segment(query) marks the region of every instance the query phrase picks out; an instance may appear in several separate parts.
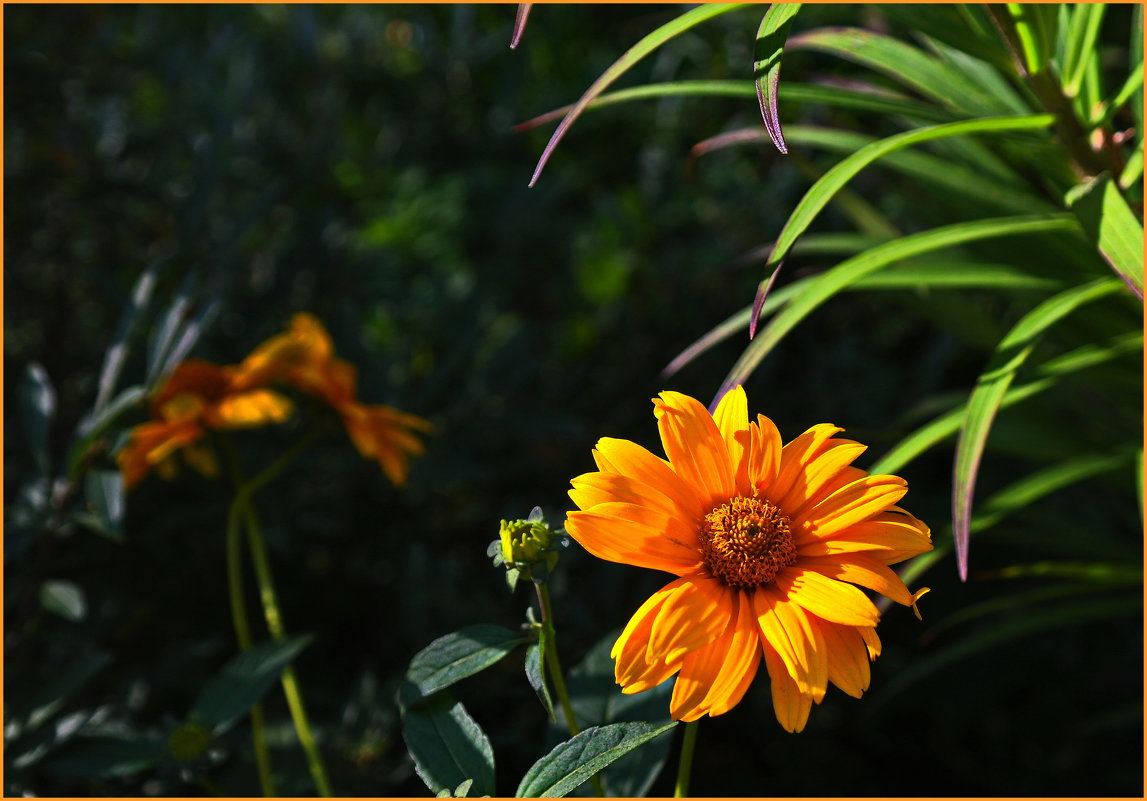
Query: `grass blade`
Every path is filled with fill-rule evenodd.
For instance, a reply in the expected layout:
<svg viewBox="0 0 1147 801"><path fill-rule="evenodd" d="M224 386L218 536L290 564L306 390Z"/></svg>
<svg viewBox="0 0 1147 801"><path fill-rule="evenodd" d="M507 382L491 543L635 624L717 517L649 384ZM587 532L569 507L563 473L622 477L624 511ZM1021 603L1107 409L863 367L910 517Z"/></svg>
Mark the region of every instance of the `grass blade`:
<svg viewBox="0 0 1147 801"><path fill-rule="evenodd" d="M748 347L726 377L722 392L745 381L760 362L792 328L818 306L862 277L893 263L930 251L974 241L1004 236L1077 230L1074 220L1068 215L1049 214L998 218L950 225L910 235L876 247L843 262L822 274L769 323L764 330Z"/></svg>
<svg viewBox="0 0 1147 801"><path fill-rule="evenodd" d="M1042 303L1022 318L1001 341L972 392L956 449L952 496L953 514L953 530L959 576L963 582L967 580L968 541L972 502L977 474L989 431L1005 394L1018 369L1026 360L1039 336L1066 315L1083 305L1119 291L1122 287L1121 282L1110 279L1100 279L1062 292Z"/></svg>
<svg viewBox="0 0 1147 801"><path fill-rule="evenodd" d="M1072 15L1067 34L1063 72L1063 83L1064 93L1071 98L1077 97L1084 78L1087 62L1086 56L1094 50L1106 7L1103 3L1082 3L1068 7Z"/></svg>
<svg viewBox="0 0 1147 801"><path fill-rule="evenodd" d="M1051 115L1020 116L990 117L919 128L879 140L864 147L835 165L808 190L790 216L779 236L768 261L769 267L783 259L796 240L807 228L836 192L864 168L881 157L912 145L931 140L976 133L1031 130L1047 128L1054 119Z"/></svg>
<svg viewBox="0 0 1147 801"><path fill-rule="evenodd" d="M1014 21L1028 72L1032 74L1040 72L1047 64L1051 56L1056 35L1058 9L1052 5L1032 5L1017 3L1010 3L1006 5Z"/></svg>
<svg viewBox="0 0 1147 801"><path fill-rule="evenodd" d="M527 24L528 17L532 8L533 3L518 3L512 38L510 45L510 49L516 49L519 44Z"/></svg>
<svg viewBox="0 0 1147 801"><path fill-rule="evenodd" d="M636 63L666 42L689 29L716 16L747 7L748 4L720 4L695 7L660 27L644 37L604 72L587 90L566 114L546 146L529 183L531 187L535 185L544 167L558 144L572 124L592 100Z"/></svg>
<svg viewBox="0 0 1147 801"><path fill-rule="evenodd" d="M801 3L773 3L764 16L757 33L755 52L754 75L756 92L763 120L772 142L783 155L788 153L780 123L777 109L779 78L785 42L793 20L801 7Z"/></svg>
<svg viewBox="0 0 1147 801"><path fill-rule="evenodd" d="M1067 204L1076 214L1082 226L1113 270L1139 298L1143 301L1143 244L1144 230L1113 181L1105 176L1075 188L1068 193Z"/></svg>

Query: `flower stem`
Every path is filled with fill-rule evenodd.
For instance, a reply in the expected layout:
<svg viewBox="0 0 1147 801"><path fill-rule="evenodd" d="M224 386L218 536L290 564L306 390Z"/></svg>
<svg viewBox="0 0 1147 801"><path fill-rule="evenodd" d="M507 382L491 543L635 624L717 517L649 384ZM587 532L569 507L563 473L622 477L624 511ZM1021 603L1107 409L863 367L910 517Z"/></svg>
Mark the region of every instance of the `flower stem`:
<svg viewBox="0 0 1147 801"><path fill-rule="evenodd" d="M581 732L564 679L556 646L556 632L553 622L553 613L552 602L547 583L535 583L541 611L542 624L546 629L546 648L545 659L571 736L575 736ZM590 779L596 797L605 796L600 774L596 774Z"/></svg>
<svg viewBox="0 0 1147 801"><path fill-rule="evenodd" d="M688 790L691 772L697 729L697 721L685 722L683 740L674 794L675 798L688 797Z"/></svg>

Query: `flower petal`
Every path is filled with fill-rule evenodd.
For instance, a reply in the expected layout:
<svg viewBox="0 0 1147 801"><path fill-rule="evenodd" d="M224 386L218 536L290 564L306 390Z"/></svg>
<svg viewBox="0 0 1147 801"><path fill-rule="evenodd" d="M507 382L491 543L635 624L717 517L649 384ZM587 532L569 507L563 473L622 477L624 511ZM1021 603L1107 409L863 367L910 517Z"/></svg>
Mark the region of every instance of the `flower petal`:
<svg viewBox="0 0 1147 801"><path fill-rule="evenodd" d="M827 665L823 643L817 630L812 626L805 611L777 590L776 586L765 586L757 589L753 596L754 609L763 636L776 650L784 661L801 691L818 703L823 699L827 683Z"/></svg>
<svg viewBox="0 0 1147 801"><path fill-rule="evenodd" d="M863 552L887 564L894 564L932 549L928 527L911 516L885 512L824 539L809 537L798 543L798 557L810 557L859 552Z"/></svg>
<svg viewBox="0 0 1147 801"><path fill-rule="evenodd" d="M736 597L737 609L736 614L723 639L718 659L718 668L703 702L704 711L713 716L726 713L740 702L756 674L762 655L761 635L749 594L737 592ZM695 654L689 654L682 669L683 673L691 667L689 661Z"/></svg>
<svg viewBox="0 0 1147 801"><path fill-rule="evenodd" d="M751 495L753 490L749 478L749 459L751 455L751 437L748 419L747 397L742 386L738 385L729 391L723 396L714 413L713 418L725 442L733 472L733 476L737 495Z"/></svg>
<svg viewBox="0 0 1147 801"><path fill-rule="evenodd" d="M847 485L801 515L792 518L806 536L826 538L849 527L862 522L894 505L907 491L907 483L899 477L888 475L875 475L862 478Z"/></svg>
<svg viewBox="0 0 1147 801"><path fill-rule="evenodd" d="M769 499L779 506L779 500L785 497L804 472L805 466L824 450L832 435L844 429L830 424L819 424L810 428L782 448L777 476L764 491ZM781 507L790 516L792 511Z"/></svg>
<svg viewBox="0 0 1147 801"><path fill-rule="evenodd" d="M258 389L229 395L208 410L205 418L208 424L215 428L228 429L247 428L270 424L280 423L287 419L293 411L294 405L288 398L274 391L263 389Z"/></svg>
<svg viewBox="0 0 1147 801"><path fill-rule="evenodd" d="M671 667L660 661L650 665L647 659L649 641L654 621L663 604L689 583L689 579L677 579L651 595L632 616L611 649L611 656L615 661L615 678L626 693L639 692L657 685L679 668L679 664Z"/></svg>
<svg viewBox="0 0 1147 801"><path fill-rule="evenodd" d="M811 569L829 578L852 583L878 592L896 602L909 607L914 603L913 597L899 576L883 563L871 557L858 553L844 555L816 557L799 560L799 566Z"/></svg>
<svg viewBox="0 0 1147 801"><path fill-rule="evenodd" d="M850 696L860 698L865 690L869 687L871 675L867 650L859 629L816 619L814 623L822 633L827 651L829 680L836 686Z"/></svg>
<svg viewBox="0 0 1147 801"><path fill-rule="evenodd" d="M852 482L866 476L867 472L851 467L851 463L868 448L854 441L834 438L829 440L821 452L806 464L802 472L798 474L786 495L775 503L794 517L799 516L802 510L813 507L834 492Z"/></svg>
<svg viewBox="0 0 1147 801"><path fill-rule="evenodd" d="M782 446L779 431L771 419L763 415L758 415L756 424L750 424L750 437L751 451L749 463L749 478L753 488L765 493L776 480L779 471Z"/></svg>
<svg viewBox="0 0 1147 801"><path fill-rule="evenodd" d="M601 471L622 475L649 486L675 501L680 508L688 512L687 520L698 521L713 507L705 506L698 490L688 485L674 472L669 463L637 444L627 440L606 437L599 440L592 455Z"/></svg>
<svg viewBox="0 0 1147 801"><path fill-rule="evenodd" d="M715 422L705 407L698 401L679 392L663 392L653 402L663 445L673 471L687 484L697 489L706 512L729 499L735 492L734 478L728 451Z"/></svg>
<svg viewBox="0 0 1147 801"><path fill-rule="evenodd" d="M802 731L807 722L812 702L811 698L802 692L789 672L787 664L767 640L763 645L763 653L768 673L770 677L771 692L775 714L780 725L788 732L795 733Z"/></svg>
<svg viewBox="0 0 1147 801"><path fill-rule="evenodd" d="M590 511L571 512L567 517L566 526L568 533L592 554L606 560L683 575L695 571L700 564L696 530L676 518L658 510L633 504L619 503L596 504Z"/></svg>
<svg viewBox="0 0 1147 801"><path fill-rule="evenodd" d="M830 621L855 626L875 626L879 619L878 610L864 593L855 586L828 578L814 570L802 568L799 564L784 568L778 574L772 589L796 602L808 612Z"/></svg>
<svg viewBox="0 0 1147 801"><path fill-rule="evenodd" d="M707 577L697 577L691 579L663 603L652 626L646 658L647 663L663 662L669 664L678 662L687 654L719 637L732 617L733 592L718 581Z"/></svg>
<svg viewBox="0 0 1147 801"><path fill-rule="evenodd" d="M690 519L690 512L679 505L677 501L654 487L627 476L611 472L593 472L576 477L571 481L572 487L568 495L581 510L589 510L597 504L617 502L635 504L654 508L668 515L684 520Z"/></svg>
<svg viewBox="0 0 1147 801"><path fill-rule="evenodd" d="M858 627L858 630L861 635L867 649L870 661L879 656L881 652L881 643L874 627Z"/></svg>

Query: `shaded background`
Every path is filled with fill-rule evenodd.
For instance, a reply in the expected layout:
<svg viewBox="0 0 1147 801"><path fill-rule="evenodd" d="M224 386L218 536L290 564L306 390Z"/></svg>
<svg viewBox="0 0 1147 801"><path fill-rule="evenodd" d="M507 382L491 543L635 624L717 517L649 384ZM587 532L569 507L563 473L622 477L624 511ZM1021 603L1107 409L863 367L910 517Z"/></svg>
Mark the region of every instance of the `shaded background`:
<svg viewBox="0 0 1147 801"><path fill-rule="evenodd" d="M146 268L157 272L153 318L178 297L216 309L192 355L231 364L307 309L328 326L340 355L358 365L363 400L390 404L433 420L437 430L401 492L333 432L260 498L288 628L318 636L296 664L338 794L426 795L403 746L393 692L410 657L435 637L475 622L517 626L529 601L524 589L511 596L484 554L501 518L524 517L536 503L559 519L570 477L592 469L591 445L606 434L657 447L650 396L668 388L708 401L745 342L737 336L668 380L658 372L688 344L751 301L761 270L737 258L773 237L808 184L800 165L825 169L837 155L781 160L765 146L689 161L691 144L759 118L753 100L665 99L586 115L562 144L535 189L525 186L550 129L512 134L511 125L574 99L624 50L678 7L536 7L520 49L508 50L514 7L15 7L5 13L5 406L16 410L15 383L30 362L40 363L58 393L50 452L61 455L96 393L100 365L134 284ZM1044 520L1077 519L1075 535L1141 565L1140 519L1122 472L1045 498L1006 536L973 547L973 581L959 585L951 558L925 576L924 623L897 607L881 623L885 650L863 703L832 690L799 737L777 727L763 680L735 710L702 726L692 788L703 795L1142 795L1142 616L1136 607L927 663L940 646L990 633L1002 620L981 616L970 634L951 615L1014 589L987 574L1029 552ZM14 420L5 419L6 720L29 709L50 682L93 668L52 713L53 751L18 742L5 750L7 794L199 794L193 774L169 768L111 777L58 768L75 731L135 734L171 727L234 650L224 581L223 526L229 496L224 487L189 474L170 484L151 477L130 494L120 540L69 525L47 534L35 513L46 491ZM1032 299L965 290L957 307L904 291L838 298L790 336L746 385L752 408L772 416L788 439L816 422L833 421L880 454L926 417L936 398L966 392L987 358L958 317L1002 330ZM596 561L575 546L563 558L554 586L562 656L570 666L627 617L665 577ZM546 727L515 655L457 690L495 744L499 794L512 794ZM639 66L624 84L689 77L748 77L757 16L733 13L683 37ZM912 463L907 507L938 529L947 521L951 447ZM942 219L944 201L895 176L869 171L856 188L893 220L905 209ZM227 796L257 793L245 725L218 743L218 762L201 768ZM312 792L278 691L267 696L282 794ZM1129 387L1127 402L1080 429L1079 438L1140 441L1139 387ZM881 8L809 6L801 24L898 24ZM244 461L253 472L293 441L290 429L242 433ZM70 581L83 597L66 615L40 602L44 581ZM146 331L137 336L124 371L126 384L143 381ZM785 266L791 278L832 265L828 257L804 256ZM1002 417L997 437L1029 443L1023 419ZM834 111L833 122L879 135L883 123ZM1061 408L1035 401L1026 413L1076 426ZM805 54L785 68L846 69L829 59ZM1006 456L984 470L985 487L1011 470ZM818 230L848 228L829 208ZM1086 376L1059 391L1086 398ZM671 793L671 766L651 793ZM1105 30L1118 30L1124 9L1113 9Z"/></svg>

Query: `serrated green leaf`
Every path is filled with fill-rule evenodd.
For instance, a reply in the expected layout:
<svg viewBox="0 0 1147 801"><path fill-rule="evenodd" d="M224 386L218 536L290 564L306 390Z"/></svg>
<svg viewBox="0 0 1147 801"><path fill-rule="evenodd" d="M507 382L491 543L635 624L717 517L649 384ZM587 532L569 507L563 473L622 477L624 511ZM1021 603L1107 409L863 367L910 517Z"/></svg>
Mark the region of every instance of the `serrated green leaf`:
<svg viewBox="0 0 1147 801"><path fill-rule="evenodd" d="M636 63L668 41L695 26L719 15L744 8L751 4L717 4L699 6L689 10L645 36L607 69L586 91L565 116L547 144L528 185L535 185L547 161L569 128L590 102Z"/></svg>
<svg viewBox="0 0 1147 801"><path fill-rule="evenodd" d="M545 642L548 636L544 627L540 632L540 640L528 646L525 659L525 670L529 683L537 695L551 722L556 720L552 699L545 680Z"/></svg>
<svg viewBox="0 0 1147 801"><path fill-rule="evenodd" d="M882 157L909 146L931 140L977 133L1037 130L1047 128L1054 118L1050 115L1034 115L984 118L944 124L916 129L873 142L836 164L806 192L782 228L767 263L766 269L783 260L792 246L834 195L865 167Z"/></svg>
<svg viewBox="0 0 1147 801"><path fill-rule="evenodd" d="M165 743L159 738L76 737L63 749L60 755L43 764L43 768L56 775L78 778L115 777L132 775L153 766L165 753Z"/></svg>
<svg viewBox="0 0 1147 801"><path fill-rule="evenodd" d="M1019 367L1025 362L1040 335L1065 316L1081 306L1121 290L1122 283L1112 279L1102 279L1058 293L1022 317L1000 343L971 394L957 444L953 481L953 529L959 575L963 581L967 579L968 538L973 495L978 470L990 428L1004 396Z"/></svg>
<svg viewBox="0 0 1147 801"><path fill-rule="evenodd" d="M775 316L743 353L728 374L718 394L744 382L760 362L794 326L826 300L863 277L891 264L926 252L969 242L1005 236L1075 230L1075 222L1067 215L1053 215L1049 214L998 218L946 226L906 236L876 247L843 262L815 278Z"/></svg>
<svg viewBox="0 0 1147 801"><path fill-rule="evenodd" d="M1075 189L1068 197L1068 204L1103 257L1115 272L1139 298L1143 300L1143 252L1144 230L1111 178L1105 175Z"/></svg>
<svg viewBox="0 0 1147 801"><path fill-rule="evenodd" d="M44 609L73 622L82 621L86 615L86 604L84 594L81 588L72 581L52 580L42 583L40 593L40 602Z"/></svg>
<svg viewBox="0 0 1147 801"><path fill-rule="evenodd" d="M278 679L283 669L314 639L310 636L300 636L277 642L263 643L237 655L225 665L221 672L209 681L200 692L191 710L191 717L218 732L228 727L246 713Z"/></svg>
<svg viewBox="0 0 1147 801"><path fill-rule="evenodd" d="M498 626L481 624L464 628L435 640L412 658L399 694L401 704L408 706L443 689L496 663L527 640L521 632Z"/></svg>
<svg viewBox="0 0 1147 801"><path fill-rule="evenodd" d="M523 778L515 794L518 798L548 798L563 797L619 758L674 728L678 724L672 723L661 725L642 723L619 723L589 728L556 747L546 756L534 763Z"/></svg>
<svg viewBox="0 0 1147 801"><path fill-rule="evenodd" d="M793 20L801 7L801 3L773 3L768 8L759 26L755 43L754 80L758 101L764 124L772 142L782 154L788 153L778 114L778 89L785 42Z"/></svg>
<svg viewBox="0 0 1147 801"><path fill-rule="evenodd" d="M27 443L40 474L47 477L51 467L48 444L48 434L55 415L56 407L56 394L51 380L42 366L37 363L29 363L17 390L18 406L21 424Z"/></svg>
<svg viewBox="0 0 1147 801"><path fill-rule="evenodd" d="M424 702L403 712L403 736L419 776L432 792L450 791L469 779L474 780L469 792L474 796L493 795L495 774L494 755L489 739L461 704L443 689Z"/></svg>

